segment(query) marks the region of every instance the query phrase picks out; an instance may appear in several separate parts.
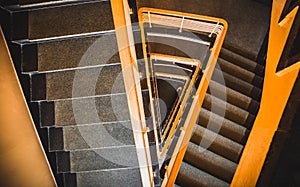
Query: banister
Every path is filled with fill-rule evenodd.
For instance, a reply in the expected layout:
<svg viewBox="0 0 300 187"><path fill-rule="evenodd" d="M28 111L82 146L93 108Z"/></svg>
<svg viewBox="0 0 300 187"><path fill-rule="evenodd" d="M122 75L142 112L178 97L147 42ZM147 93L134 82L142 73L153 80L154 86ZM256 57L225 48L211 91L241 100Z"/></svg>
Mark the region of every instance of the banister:
<svg viewBox="0 0 300 187"><path fill-rule="evenodd" d="M272 7L268 49L267 54L265 73L261 102L260 108L252 129L231 184L232 187L237 187L244 186L251 187L256 185L274 135L277 128L292 89L298 74L300 67L300 61L278 72L275 71L279 61L296 14L299 7L295 7L281 22L279 22L282 11L287 0L274 0Z"/></svg>
<svg viewBox="0 0 300 187"><path fill-rule="evenodd" d="M45 187L56 186L56 183L51 171L50 167L40 141L28 108L9 52L1 27L0 28L0 106L0 167L0 178L2 186L30 186L34 187L45 186Z"/></svg>

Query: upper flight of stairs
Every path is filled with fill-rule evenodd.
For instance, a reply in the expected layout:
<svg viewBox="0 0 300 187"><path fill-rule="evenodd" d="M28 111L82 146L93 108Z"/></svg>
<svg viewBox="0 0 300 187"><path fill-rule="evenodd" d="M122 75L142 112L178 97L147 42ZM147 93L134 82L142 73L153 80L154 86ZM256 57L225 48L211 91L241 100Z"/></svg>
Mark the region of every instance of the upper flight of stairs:
<svg viewBox="0 0 300 187"><path fill-rule="evenodd" d="M1 7L1 19L4 29L29 107L56 180L59 186L92 186L137 186L141 186L140 172L138 166L136 151L130 120L114 29L110 5L109 1L98 0L76 1L41 1L37 0L27 1L18 1L22 6L15 5L16 3L10 2Z"/></svg>

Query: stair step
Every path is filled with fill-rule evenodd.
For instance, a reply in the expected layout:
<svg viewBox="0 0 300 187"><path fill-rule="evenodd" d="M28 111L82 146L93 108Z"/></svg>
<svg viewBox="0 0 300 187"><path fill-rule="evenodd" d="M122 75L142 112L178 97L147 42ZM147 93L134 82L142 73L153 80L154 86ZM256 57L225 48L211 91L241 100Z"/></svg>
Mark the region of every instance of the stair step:
<svg viewBox="0 0 300 187"><path fill-rule="evenodd" d="M199 119L198 123L202 126L229 139L241 144L245 144L246 140L248 136L249 132L246 128L227 119L211 112L203 108L202 108L199 115Z"/></svg>
<svg viewBox="0 0 300 187"><path fill-rule="evenodd" d="M45 100L54 100L71 98L84 97L90 96L111 94L120 93L125 93L124 83L123 79L121 65L117 64L115 65L109 65L101 67L97 67L81 69L63 71L47 73L38 74L32 75L32 101Z"/></svg>
<svg viewBox="0 0 300 187"><path fill-rule="evenodd" d="M8 1L2 0L0 1L0 5L5 5L5 6L9 5L13 5L30 6L36 6L44 4L52 4L56 3L54 4L62 3L68 1L72 1L70 0L12 0ZM71 0L74 1L76 0Z"/></svg>
<svg viewBox="0 0 300 187"><path fill-rule="evenodd" d="M80 187L93 187L97 186L110 187L114 186L131 187L137 187L142 186L142 185L139 168L123 168L125 169L110 170L104 171L100 171L80 172L76 173L77 179L77 186Z"/></svg>
<svg viewBox="0 0 300 187"><path fill-rule="evenodd" d="M224 157L225 158L237 163L239 161L240 155L243 149L243 146L229 139L209 130L204 128L200 125L196 125L194 129L194 132L191 138L191 141L197 145L198 145L215 153Z"/></svg>
<svg viewBox="0 0 300 187"><path fill-rule="evenodd" d="M250 127L253 123L255 118L255 116L244 110L231 104L224 101L220 99L209 94L206 94L205 98L204 99L202 107L208 110L221 116L223 116L227 119L246 127Z"/></svg>
<svg viewBox="0 0 300 187"><path fill-rule="evenodd" d="M230 88L247 96L258 101L260 100L261 90L261 89L250 84L249 83L235 77L219 70L217 69L215 69L213 74L212 79L213 80L217 82L221 82L225 80L225 85Z"/></svg>
<svg viewBox="0 0 300 187"><path fill-rule="evenodd" d="M186 186L193 187L197 187L201 186L206 187L228 187L230 186L229 183L228 183L217 178L209 174L204 172L189 164L188 163L182 162L178 175L176 179L176 184L177 184L184 187Z"/></svg>
<svg viewBox="0 0 300 187"><path fill-rule="evenodd" d="M64 146L64 150L75 150L95 148L115 147L129 145L135 145L133 137L132 127L130 121L126 122L109 123L103 124L94 124L79 126L69 126L63 127ZM52 137L49 138L52 139Z"/></svg>
<svg viewBox="0 0 300 187"><path fill-rule="evenodd" d="M70 151L70 168L72 173L77 172L87 171L100 170L117 169L124 168L131 168L133 167L138 168L138 164L136 150L135 146L126 146L122 147L117 147L109 148L95 149L76 151Z"/></svg>
<svg viewBox="0 0 300 187"><path fill-rule="evenodd" d="M11 26L9 30L10 40L18 40L27 39L31 40L65 36L68 35L76 35L84 33L89 33L103 31L113 30L114 26L113 21L110 4L110 1L102 0L95 0L93 1L77 1L68 3L61 5L48 5L40 7L18 7L14 6L5 8L7 12L11 12L9 16L13 17L10 24Z"/></svg>
<svg viewBox="0 0 300 187"><path fill-rule="evenodd" d="M262 77L259 76L250 71L232 63L221 58L218 59L218 63L220 66L222 71L223 71L247 82L257 87L261 87L263 82L263 81Z"/></svg>
<svg viewBox="0 0 300 187"><path fill-rule="evenodd" d="M184 157L184 161L199 169L208 173L229 183L232 179L237 166L237 164L218 155L193 143L189 142L186 153Z"/></svg>
<svg viewBox="0 0 300 187"><path fill-rule="evenodd" d="M234 52L223 47L221 50L220 55L221 58L228 61L249 71L254 73L260 77L263 77L264 71L264 67L256 62L238 54Z"/></svg>
<svg viewBox="0 0 300 187"><path fill-rule="evenodd" d="M229 103L245 110L255 115L259 107L259 103L255 100L243 94L228 87L213 80L211 80L209 84L208 93L225 101Z"/></svg>
<svg viewBox="0 0 300 187"><path fill-rule="evenodd" d="M52 102L42 102L41 115L42 118L41 121L47 121L42 119L49 119L49 122L45 124L41 124L41 126L60 126L75 125L84 124L103 123L112 122L125 121L129 120L129 114L127 102L126 94L122 94L110 95L95 97L82 98L65 100L59 100Z"/></svg>
<svg viewBox="0 0 300 187"><path fill-rule="evenodd" d="M53 40L49 40L34 42L23 41L14 42L22 47L20 53L22 53L20 65L22 62L22 72L34 72L36 71L41 72L62 70L78 68L78 67L95 66L118 63L120 62L115 34L114 32L108 32L104 34L100 32L94 34L87 34L82 36L74 37L67 37Z"/></svg>

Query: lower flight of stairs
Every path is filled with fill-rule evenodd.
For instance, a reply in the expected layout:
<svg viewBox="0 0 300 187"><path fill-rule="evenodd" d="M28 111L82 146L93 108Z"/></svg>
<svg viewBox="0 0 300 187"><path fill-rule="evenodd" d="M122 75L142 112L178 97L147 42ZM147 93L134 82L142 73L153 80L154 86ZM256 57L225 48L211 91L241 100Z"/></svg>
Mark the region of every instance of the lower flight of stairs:
<svg viewBox="0 0 300 187"><path fill-rule="evenodd" d="M29 107L52 170L59 187L93 186L141 186L141 180L127 102L110 6L110 2L105 0L86 0L84 1L58 1L42 4L32 4L28 6L2 6L0 10L6 21L4 29ZM37 0L36 2L46 2Z"/></svg>
<svg viewBox="0 0 300 187"><path fill-rule="evenodd" d="M248 136L255 119L259 106L263 78L264 67L260 64L234 52L235 51L224 48L221 51L220 57L217 64L201 109L198 122L195 126L193 134L187 148L176 182L178 186L229 186L234 174Z"/></svg>

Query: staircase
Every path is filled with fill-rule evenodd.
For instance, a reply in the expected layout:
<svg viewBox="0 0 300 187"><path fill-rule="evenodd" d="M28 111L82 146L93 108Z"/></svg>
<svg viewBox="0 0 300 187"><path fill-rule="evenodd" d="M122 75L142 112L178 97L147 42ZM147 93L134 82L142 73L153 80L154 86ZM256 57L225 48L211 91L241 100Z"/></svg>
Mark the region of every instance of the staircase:
<svg viewBox="0 0 300 187"><path fill-rule="evenodd" d="M129 116L120 64L109 0L62 0L58 1L36 0L16 0L14 1L1 1L0 14L1 20L28 104L55 177L59 186L120 186L141 186L140 174ZM137 0L137 8L144 6L174 10L225 18L229 23L229 30L200 113L198 122L190 141L176 181L177 186L229 186L235 171L258 110L263 79L264 67L259 60L259 52L268 28L270 7L252 0L235 1L231 0L199 1L155 1Z"/></svg>
<svg viewBox="0 0 300 187"><path fill-rule="evenodd" d="M137 160L136 151L130 120L117 46L111 10L109 1L97 0L51 1L28 0L24 1L14 2L2 2L1 11L1 19L17 70L37 129L58 185L67 187L82 186L126 186L141 186L140 173Z"/></svg>

